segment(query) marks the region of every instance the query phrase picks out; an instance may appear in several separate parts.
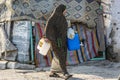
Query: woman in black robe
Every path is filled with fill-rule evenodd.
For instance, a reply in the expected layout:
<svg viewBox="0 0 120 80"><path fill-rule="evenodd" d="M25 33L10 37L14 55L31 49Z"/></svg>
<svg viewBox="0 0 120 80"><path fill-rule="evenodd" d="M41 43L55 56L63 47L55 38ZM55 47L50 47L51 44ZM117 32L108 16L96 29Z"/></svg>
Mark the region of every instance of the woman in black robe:
<svg viewBox="0 0 120 80"><path fill-rule="evenodd" d="M67 31L67 21L65 17L66 10L66 6L62 4L58 6L54 11L48 21L46 27L46 38L51 42L52 48L54 52L54 55L51 66L51 70L50 77L53 77L59 75L56 73L60 72L64 74L62 75L66 78L68 78L72 76L72 75L69 74L66 68L66 64L67 52L67 45L66 41Z"/></svg>

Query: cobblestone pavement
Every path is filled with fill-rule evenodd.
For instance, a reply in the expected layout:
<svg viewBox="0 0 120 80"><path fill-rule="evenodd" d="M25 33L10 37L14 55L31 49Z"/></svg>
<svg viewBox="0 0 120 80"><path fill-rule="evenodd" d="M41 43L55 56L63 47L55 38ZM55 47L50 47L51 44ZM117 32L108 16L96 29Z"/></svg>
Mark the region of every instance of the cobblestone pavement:
<svg viewBox="0 0 120 80"><path fill-rule="evenodd" d="M91 63L86 63L74 66L68 66L67 68L70 73L73 74L73 77L68 80L118 80L118 76L120 75L120 68L119 66L120 66L119 64L117 63L97 62L93 63L95 62L89 62ZM49 67L47 68L43 68L42 71L38 71L37 69L35 70L24 70L12 69L0 70L0 80L63 80L65 79L55 78L50 78L49 75ZM117 68L116 65L118 65L119 65Z"/></svg>

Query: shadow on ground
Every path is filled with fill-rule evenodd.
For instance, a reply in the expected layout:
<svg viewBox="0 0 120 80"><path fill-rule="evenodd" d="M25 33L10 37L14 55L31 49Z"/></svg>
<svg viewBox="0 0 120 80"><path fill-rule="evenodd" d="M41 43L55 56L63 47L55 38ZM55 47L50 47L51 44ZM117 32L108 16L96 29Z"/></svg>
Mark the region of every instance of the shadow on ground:
<svg viewBox="0 0 120 80"><path fill-rule="evenodd" d="M84 80L82 79L73 77L69 79L67 80Z"/></svg>

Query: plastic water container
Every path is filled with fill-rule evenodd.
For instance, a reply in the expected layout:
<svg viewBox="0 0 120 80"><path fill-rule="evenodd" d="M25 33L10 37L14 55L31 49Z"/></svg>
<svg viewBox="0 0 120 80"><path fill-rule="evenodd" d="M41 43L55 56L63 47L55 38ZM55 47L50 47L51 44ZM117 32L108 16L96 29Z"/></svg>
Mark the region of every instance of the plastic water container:
<svg viewBox="0 0 120 80"><path fill-rule="evenodd" d="M73 51L71 50L76 50L80 49L80 42L78 33L75 33L75 37L72 39L67 38L67 44L68 50Z"/></svg>
<svg viewBox="0 0 120 80"><path fill-rule="evenodd" d="M40 54L44 56L46 56L51 46L52 45L48 42L46 42L44 38L41 38L38 44L37 49L38 49Z"/></svg>

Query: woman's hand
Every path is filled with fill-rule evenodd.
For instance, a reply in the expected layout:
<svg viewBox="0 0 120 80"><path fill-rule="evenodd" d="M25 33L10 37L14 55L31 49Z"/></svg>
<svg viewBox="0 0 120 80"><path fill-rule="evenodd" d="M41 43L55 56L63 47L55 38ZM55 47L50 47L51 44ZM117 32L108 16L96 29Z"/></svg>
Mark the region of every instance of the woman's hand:
<svg viewBox="0 0 120 80"><path fill-rule="evenodd" d="M45 38L44 36L45 42L51 43L50 42L46 37Z"/></svg>

